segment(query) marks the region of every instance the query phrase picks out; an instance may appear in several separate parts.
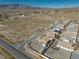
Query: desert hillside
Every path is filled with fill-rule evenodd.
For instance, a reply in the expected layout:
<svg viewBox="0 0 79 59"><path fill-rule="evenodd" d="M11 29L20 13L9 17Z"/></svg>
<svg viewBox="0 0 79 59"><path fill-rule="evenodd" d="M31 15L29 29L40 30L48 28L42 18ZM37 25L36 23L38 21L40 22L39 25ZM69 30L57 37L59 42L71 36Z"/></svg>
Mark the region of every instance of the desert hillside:
<svg viewBox="0 0 79 59"><path fill-rule="evenodd" d="M49 26L55 22L55 21L68 20L78 20L79 18L79 9L78 7L74 8L65 8L57 9L49 8L51 9L47 8L41 8L29 6L26 6L17 4L14 4L10 5L0 5L0 37L5 38L11 42L14 43L20 42L25 39L32 35L32 34L40 32L44 30L44 28L45 28Z"/></svg>

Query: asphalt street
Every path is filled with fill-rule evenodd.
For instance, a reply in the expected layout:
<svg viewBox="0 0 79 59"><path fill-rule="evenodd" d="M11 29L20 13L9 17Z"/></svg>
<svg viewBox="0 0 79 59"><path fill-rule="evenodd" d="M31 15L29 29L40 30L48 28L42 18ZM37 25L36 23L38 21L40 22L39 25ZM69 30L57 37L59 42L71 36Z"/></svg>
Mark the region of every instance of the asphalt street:
<svg viewBox="0 0 79 59"><path fill-rule="evenodd" d="M0 46L2 46L4 48L10 53L17 59L33 59L31 57L23 53L14 47L12 46L8 43L1 39L0 40Z"/></svg>

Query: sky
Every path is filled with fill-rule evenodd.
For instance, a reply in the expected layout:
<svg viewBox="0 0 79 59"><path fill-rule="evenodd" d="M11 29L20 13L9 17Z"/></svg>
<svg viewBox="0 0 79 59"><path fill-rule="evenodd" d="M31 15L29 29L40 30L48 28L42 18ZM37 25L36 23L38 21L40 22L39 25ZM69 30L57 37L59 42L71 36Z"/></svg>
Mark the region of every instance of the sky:
<svg viewBox="0 0 79 59"><path fill-rule="evenodd" d="M79 5L79 0L0 0L0 4L21 4L33 6L38 7L42 7L53 8L57 8L70 7L78 7Z"/></svg>

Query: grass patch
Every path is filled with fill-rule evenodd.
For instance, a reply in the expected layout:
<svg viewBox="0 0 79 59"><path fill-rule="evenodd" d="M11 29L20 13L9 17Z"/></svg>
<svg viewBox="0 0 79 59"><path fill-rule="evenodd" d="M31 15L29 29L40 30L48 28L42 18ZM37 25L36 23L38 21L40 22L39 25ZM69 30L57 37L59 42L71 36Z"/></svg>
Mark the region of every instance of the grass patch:
<svg viewBox="0 0 79 59"><path fill-rule="evenodd" d="M0 38L1 38L12 44L15 44L12 40L7 38L7 37L2 34L0 34Z"/></svg>
<svg viewBox="0 0 79 59"><path fill-rule="evenodd" d="M4 48L0 47L0 52L5 58L6 59L15 59L11 54L7 52Z"/></svg>

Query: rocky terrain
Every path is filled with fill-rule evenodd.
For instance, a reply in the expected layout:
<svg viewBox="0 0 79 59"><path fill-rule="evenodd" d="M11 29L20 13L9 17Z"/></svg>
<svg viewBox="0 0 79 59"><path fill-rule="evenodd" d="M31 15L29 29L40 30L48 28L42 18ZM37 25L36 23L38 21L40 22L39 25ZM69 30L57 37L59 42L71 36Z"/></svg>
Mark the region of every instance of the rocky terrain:
<svg viewBox="0 0 79 59"><path fill-rule="evenodd" d="M52 9L46 8L41 8L29 6L21 5L17 4L13 4L7 5L7 4L5 5L0 5L0 36L1 38L5 38L6 39L12 43L16 43L20 42L19 43L31 36L32 34L44 31L44 27L45 28L49 26L55 22L56 21L62 22L60 21L62 20L78 20L79 18L79 9L78 7L74 8L68 8L64 9L66 8L55 9L51 8Z"/></svg>

